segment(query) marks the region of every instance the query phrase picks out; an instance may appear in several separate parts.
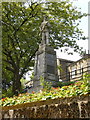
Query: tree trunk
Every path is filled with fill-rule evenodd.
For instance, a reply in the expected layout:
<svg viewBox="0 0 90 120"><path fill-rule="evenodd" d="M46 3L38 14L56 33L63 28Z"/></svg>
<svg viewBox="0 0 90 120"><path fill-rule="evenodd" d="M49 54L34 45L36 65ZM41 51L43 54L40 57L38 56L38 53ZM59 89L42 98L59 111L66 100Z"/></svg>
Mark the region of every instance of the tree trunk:
<svg viewBox="0 0 90 120"><path fill-rule="evenodd" d="M15 71L14 76L13 84L12 89L12 91L14 95L18 95L20 93L21 89L21 85L20 78L21 80L19 73L19 71Z"/></svg>

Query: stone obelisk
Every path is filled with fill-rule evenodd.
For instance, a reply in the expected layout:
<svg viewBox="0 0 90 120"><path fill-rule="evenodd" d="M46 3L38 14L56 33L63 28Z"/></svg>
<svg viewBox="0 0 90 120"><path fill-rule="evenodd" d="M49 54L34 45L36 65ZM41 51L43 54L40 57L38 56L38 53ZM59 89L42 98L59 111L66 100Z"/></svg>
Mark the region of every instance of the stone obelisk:
<svg viewBox="0 0 90 120"><path fill-rule="evenodd" d="M42 87L40 84L40 76L42 76L43 77L45 81L53 83L52 84L52 86L55 86L56 85L58 81L57 68L57 62L56 55L56 51L53 50L55 49L48 44L50 44L49 35L50 24L49 23L46 19L46 17L44 17L44 19L42 23L40 28L42 39L42 41L36 54L35 59L34 74L35 76L33 82L33 86L35 90L35 91L39 91Z"/></svg>

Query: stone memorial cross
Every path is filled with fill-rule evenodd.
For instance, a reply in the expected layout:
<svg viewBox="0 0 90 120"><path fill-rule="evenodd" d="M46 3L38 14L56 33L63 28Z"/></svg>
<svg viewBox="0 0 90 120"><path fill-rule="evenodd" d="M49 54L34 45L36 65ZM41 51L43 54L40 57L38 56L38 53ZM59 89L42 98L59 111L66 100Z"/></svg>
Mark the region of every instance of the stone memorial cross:
<svg viewBox="0 0 90 120"><path fill-rule="evenodd" d="M46 16L44 16L44 19L42 23L41 24L40 29L42 37L42 41L41 44L45 44L49 45L49 29L50 25L48 21L46 20Z"/></svg>

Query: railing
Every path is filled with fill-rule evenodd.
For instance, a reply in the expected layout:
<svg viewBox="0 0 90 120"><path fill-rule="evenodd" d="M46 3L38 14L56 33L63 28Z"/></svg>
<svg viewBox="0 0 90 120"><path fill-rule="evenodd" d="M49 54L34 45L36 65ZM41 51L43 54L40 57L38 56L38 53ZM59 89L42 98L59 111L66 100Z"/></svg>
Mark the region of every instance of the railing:
<svg viewBox="0 0 90 120"><path fill-rule="evenodd" d="M63 81L72 81L73 80L74 81L76 79L80 79L84 77L82 76L86 73L90 73L90 66L85 67L80 69L77 69L71 72L67 72L63 75L60 75L59 78L60 79Z"/></svg>

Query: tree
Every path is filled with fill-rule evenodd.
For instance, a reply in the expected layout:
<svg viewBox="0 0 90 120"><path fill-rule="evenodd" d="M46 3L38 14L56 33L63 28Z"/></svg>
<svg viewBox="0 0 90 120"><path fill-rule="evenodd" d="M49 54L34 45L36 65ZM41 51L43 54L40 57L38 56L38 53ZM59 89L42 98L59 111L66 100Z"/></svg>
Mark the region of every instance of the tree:
<svg viewBox="0 0 90 120"><path fill-rule="evenodd" d="M76 23L76 20L80 19L85 15L78 11L77 10L77 9L72 6L72 4L66 1L54 2L45 2L39 1L41 2L36 1L38 2L30 2L27 7L27 5L23 3L2 3L2 31L3 35L2 39L3 43L3 81L6 81L6 83L12 81L12 90L15 95L19 90L20 92L21 84L20 79L22 78L25 73L31 69L30 67L33 66L34 61L34 57L39 45L41 42L41 36L39 28L41 23L43 19L43 15L47 15L49 21L51 25L50 30L50 44L55 48L60 48L64 46L68 46L73 47L75 51L79 51L79 47L76 43L76 40L82 38L82 32L78 28L79 23Z"/></svg>

